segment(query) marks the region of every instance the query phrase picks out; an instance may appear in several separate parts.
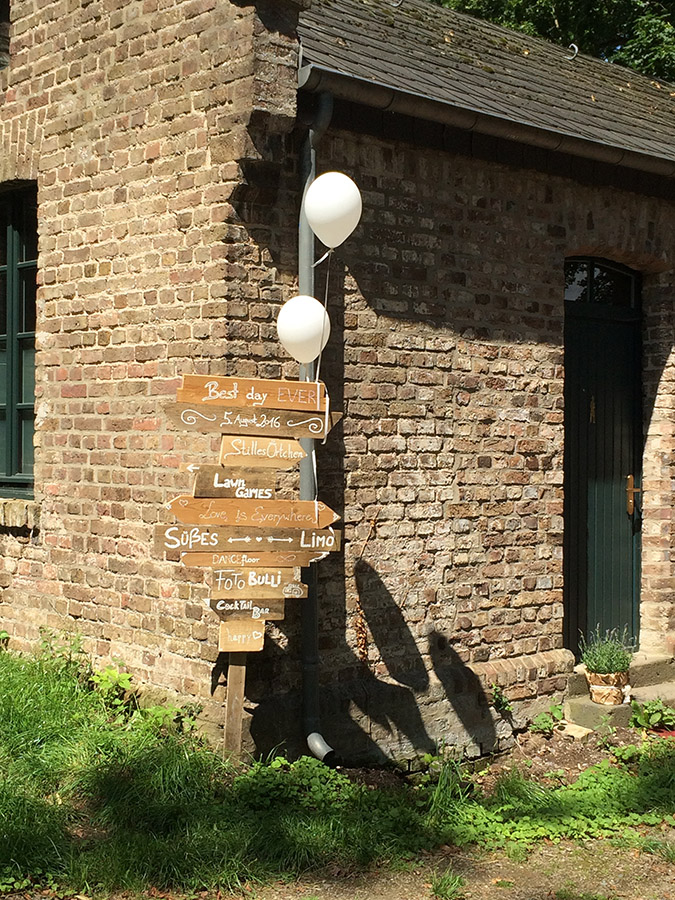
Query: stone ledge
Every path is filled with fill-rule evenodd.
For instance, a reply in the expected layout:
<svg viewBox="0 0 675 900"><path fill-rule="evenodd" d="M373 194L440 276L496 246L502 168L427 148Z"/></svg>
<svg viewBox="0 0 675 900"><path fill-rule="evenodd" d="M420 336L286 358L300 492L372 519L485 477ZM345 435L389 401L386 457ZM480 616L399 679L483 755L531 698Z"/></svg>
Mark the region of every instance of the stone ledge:
<svg viewBox="0 0 675 900"><path fill-rule="evenodd" d="M470 667L486 686L495 683L503 687L528 682L536 681L541 678L547 678L557 675L567 675L573 672L575 661L571 651L564 649L555 649L534 654L493 660L488 662L474 663Z"/></svg>
<svg viewBox="0 0 675 900"><path fill-rule="evenodd" d="M23 529L34 530L39 528L40 520L40 503L34 500L6 499L0 498L0 529Z"/></svg>

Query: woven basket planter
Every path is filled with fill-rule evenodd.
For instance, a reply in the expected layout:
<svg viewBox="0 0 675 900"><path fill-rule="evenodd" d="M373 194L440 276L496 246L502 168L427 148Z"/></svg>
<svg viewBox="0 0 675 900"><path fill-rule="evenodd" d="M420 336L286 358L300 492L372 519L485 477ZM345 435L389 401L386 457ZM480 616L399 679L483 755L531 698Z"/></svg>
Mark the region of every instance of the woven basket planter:
<svg viewBox="0 0 675 900"><path fill-rule="evenodd" d="M591 700L596 703L606 705L619 705L623 703L626 695L625 689L629 684L629 671L613 673L598 673L586 671L586 677L589 685Z"/></svg>

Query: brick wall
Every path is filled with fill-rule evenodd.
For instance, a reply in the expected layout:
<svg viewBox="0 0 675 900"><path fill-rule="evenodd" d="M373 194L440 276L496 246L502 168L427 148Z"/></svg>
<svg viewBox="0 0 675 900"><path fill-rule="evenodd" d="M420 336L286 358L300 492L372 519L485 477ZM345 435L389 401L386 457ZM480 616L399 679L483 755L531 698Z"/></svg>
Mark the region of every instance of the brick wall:
<svg viewBox="0 0 675 900"><path fill-rule="evenodd" d="M39 627L79 630L99 662L121 656L139 679L210 702L212 668L217 656L217 621L203 609L203 574L152 555L152 525L172 519L162 504L189 484L179 464L215 451L215 441L167 429L161 407L174 393L182 372L253 372L270 332L269 300L281 300L283 279L232 210L231 198L245 183L242 167L266 164L266 155L293 122L297 50L291 31L300 3L235 3L212 0L106 0L77 3L40 1L13 5L10 68L0 73L0 182L34 181L38 188L39 220L35 503L1 502L0 615L18 649L35 644ZM255 107L271 106L274 89L284 101L265 118L265 144L251 125ZM210 715L221 717L222 689L211 703ZM273 352L265 365L281 375ZM268 163L266 173L273 190L274 172Z"/></svg>
<svg viewBox="0 0 675 900"><path fill-rule="evenodd" d="M652 652L668 652L673 607L672 517L673 443L673 325L671 260L675 223L668 202L563 178L337 129L328 133L319 148L320 170L338 169L354 176L363 191L364 215L358 231L339 251L331 269L331 338L321 367L335 403L345 409L341 437L331 438L319 466L324 499L345 515L345 557L321 564L321 642L326 736L333 745L370 756L383 746L403 755L443 740L474 752L506 737L503 721L489 709L490 685L499 683L514 702L516 724L561 695L573 660L563 646L562 546L563 524L563 269L566 256L589 254L620 261L643 272L645 391L644 525L641 647ZM264 685L293 682L293 657L269 656L251 682L252 696L262 704L254 719L276 718ZM273 737L281 741L289 728L284 714ZM323 292L323 266L316 291Z"/></svg>

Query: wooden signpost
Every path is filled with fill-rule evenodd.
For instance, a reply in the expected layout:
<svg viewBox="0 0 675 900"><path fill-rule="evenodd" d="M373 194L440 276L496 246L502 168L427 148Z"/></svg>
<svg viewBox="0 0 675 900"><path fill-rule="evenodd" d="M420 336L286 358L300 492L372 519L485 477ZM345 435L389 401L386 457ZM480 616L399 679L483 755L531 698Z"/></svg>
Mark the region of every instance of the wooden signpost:
<svg viewBox="0 0 675 900"><path fill-rule="evenodd" d="M249 552L190 552L182 554L181 561L188 566L205 566L214 568L232 566L257 566L306 567L325 558L329 553L318 553L310 551L253 551Z"/></svg>
<svg viewBox="0 0 675 900"><path fill-rule="evenodd" d="M340 550L342 534L330 526L326 529L307 528L297 529L286 528L269 531L265 529L233 526L229 527L204 525L196 526L174 525L167 526L161 525L155 529L155 547L159 552L176 550L186 553L193 551L204 552L263 551L278 552L295 551L308 551L318 553L334 552Z"/></svg>
<svg viewBox="0 0 675 900"><path fill-rule="evenodd" d="M263 501L243 499L197 498L187 495L180 495L167 503L167 507L171 510L179 521L186 524L204 524L237 525L241 527L268 528L286 528L297 529L310 528L323 529L339 519L338 515L323 503L310 501L290 500Z"/></svg>
<svg viewBox="0 0 675 900"><path fill-rule="evenodd" d="M306 566L341 548L341 533L332 527L340 516L320 501L279 500L274 497L277 470L292 468L306 456L297 437L324 438L342 414L330 412L327 394L323 383L216 376L185 375L175 403L166 408L170 420L181 427L202 432L220 432L222 436L218 464L191 464L186 468L195 474L193 494L176 496L166 504L181 524L155 528L155 547L158 551L179 552L185 565L212 568L209 606L220 619L219 651L229 653L224 747L236 755L240 752L247 653L263 650L266 621L283 620L286 600L307 597L307 588L299 579L299 567Z"/></svg>
<svg viewBox="0 0 675 900"><path fill-rule="evenodd" d="M246 436L224 436L221 443L219 463L223 466L246 467L267 467L275 469L287 469L296 465L306 454L297 440L278 438L261 438Z"/></svg>
<svg viewBox="0 0 675 900"><path fill-rule="evenodd" d="M314 411L324 411L327 397L325 386L322 382L306 382L283 380L250 379L233 377L184 375L182 387L177 391L177 401L190 404L221 405L233 408L246 407Z"/></svg>
<svg viewBox="0 0 675 900"><path fill-rule="evenodd" d="M285 587L296 582L299 575L295 568L259 568L233 567L213 570L213 575L211 596L216 598L231 597L245 597L249 599L263 599L287 595L284 592Z"/></svg>
<svg viewBox="0 0 675 900"><path fill-rule="evenodd" d="M244 408L240 409L211 405L200 406L183 403L167 403L164 408L170 421L189 430L204 432L217 432L233 434L249 434L262 436L323 438L342 417L341 413L311 413L304 411L260 409Z"/></svg>
<svg viewBox="0 0 675 900"><path fill-rule="evenodd" d="M251 471L226 469L220 466L201 466L196 470L193 494L196 498L210 497L268 499L273 499L276 479L276 472L272 469L263 469Z"/></svg>
<svg viewBox="0 0 675 900"><path fill-rule="evenodd" d="M271 598L263 601L230 599L225 598L219 599L212 597L209 601L209 607L223 620L237 619L270 620L283 620L285 613L285 598Z"/></svg>

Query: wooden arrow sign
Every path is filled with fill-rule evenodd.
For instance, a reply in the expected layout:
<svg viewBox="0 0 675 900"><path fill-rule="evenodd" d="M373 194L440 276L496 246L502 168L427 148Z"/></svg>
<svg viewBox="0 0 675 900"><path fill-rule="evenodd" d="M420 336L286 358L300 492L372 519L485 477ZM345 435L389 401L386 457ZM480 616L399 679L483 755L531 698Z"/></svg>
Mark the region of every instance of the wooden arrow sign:
<svg viewBox="0 0 675 900"><path fill-rule="evenodd" d="M221 444L220 457L219 461L222 466L231 466L247 468L254 467L267 467L277 469L289 469L299 462L307 455L298 442L292 439L255 437L249 436L223 436Z"/></svg>
<svg viewBox="0 0 675 900"><path fill-rule="evenodd" d="M220 376L184 375L183 386L177 392L177 401L192 404L218 405L232 407L252 407L278 409L305 410L315 412L325 409L326 392L324 383L287 380L276 380L254 379Z"/></svg>
<svg viewBox="0 0 675 900"><path fill-rule="evenodd" d="M213 571L211 596L216 597L245 597L249 599L284 596L283 588L296 580L296 570L292 568L262 568L230 567L232 568L217 569Z"/></svg>
<svg viewBox="0 0 675 900"><path fill-rule="evenodd" d="M262 651L264 643L264 621L249 619L236 619L226 622L221 622L219 636L219 652L231 652L238 653L247 651L251 652ZM228 679L228 704L229 700L230 687Z"/></svg>
<svg viewBox="0 0 675 900"><path fill-rule="evenodd" d="M188 524L197 524L236 525L241 527L302 529L309 528L323 529L340 518L334 511L320 501L279 500L267 501L240 499L195 498L188 495L180 495L166 504L179 521Z"/></svg>
<svg viewBox="0 0 675 900"><path fill-rule="evenodd" d="M219 432L229 434L245 434L267 436L309 438L323 438L342 417L342 413L330 412L327 416L321 412L312 414L306 411L282 410L239 409L213 405L200 407L195 404L179 403L164 403L164 410L172 423L184 429L202 432Z"/></svg>
<svg viewBox="0 0 675 900"><path fill-rule="evenodd" d="M158 525L155 530L155 548L157 552L171 551L192 552L236 552L257 553L261 551L279 552L298 551L309 551L315 553L334 552L340 550L342 533L330 527L324 530L311 528L298 530L289 528L285 529L269 530L253 528L233 527L186 526L174 525Z"/></svg>
<svg viewBox="0 0 675 900"><path fill-rule="evenodd" d="M197 468L193 493L195 498L230 498L273 499L276 479L276 471L272 469L244 470L235 470L219 466L205 465Z"/></svg>
<svg viewBox="0 0 675 900"><path fill-rule="evenodd" d="M235 619L263 620L283 620L285 613L285 599L281 598L273 598L261 601L246 599L211 599L208 606L224 621Z"/></svg>
<svg viewBox="0 0 675 900"><path fill-rule="evenodd" d="M328 552L304 551L290 551L280 552L263 550L259 551L253 550L249 552L202 552L198 551L185 553L181 556L181 562L187 566L203 566L215 568L222 567L239 567L243 566L256 567L305 567L320 561L328 556Z"/></svg>

